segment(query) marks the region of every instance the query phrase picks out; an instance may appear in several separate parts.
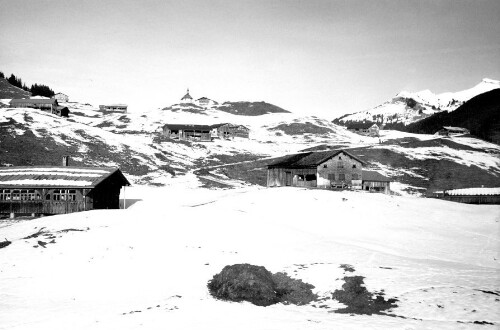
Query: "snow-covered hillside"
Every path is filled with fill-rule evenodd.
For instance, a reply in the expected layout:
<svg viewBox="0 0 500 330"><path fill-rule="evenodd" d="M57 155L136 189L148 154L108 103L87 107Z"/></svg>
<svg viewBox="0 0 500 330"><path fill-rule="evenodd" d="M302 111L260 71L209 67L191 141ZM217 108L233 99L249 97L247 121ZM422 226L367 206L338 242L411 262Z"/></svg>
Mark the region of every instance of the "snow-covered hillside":
<svg viewBox="0 0 500 330"><path fill-rule="evenodd" d="M473 87L464 91L435 94L428 90L417 92L412 92L402 91L389 100L371 109L339 117L333 121L337 123L360 122L376 122L381 124L402 123L406 125L416 121L420 120L440 111L452 111L473 97L494 89L500 88L500 81L485 78L480 83Z"/></svg>
<svg viewBox="0 0 500 330"><path fill-rule="evenodd" d="M204 167L252 161L262 158L275 157L321 146L340 148L350 148L377 170L390 175L393 180L425 191L429 187L441 189L458 188L481 185L491 186L500 185L500 146L471 138L441 139L431 135L421 135L382 130L380 139L355 134L322 118L311 116L301 116L290 113L271 113L255 116L240 115L216 109L199 109L190 105L182 105L136 113L106 113L88 104L71 102L61 104L70 108L70 117L66 119L42 111L31 109L1 109L0 114L0 165L58 165L63 155L71 155L73 165L119 166L133 183L167 184L173 175L182 175ZM159 139L163 125L168 124L205 124L228 123L246 125L250 130L250 139L236 138L232 140L217 139L212 142L190 142ZM456 177L445 182L450 186L432 186L430 178L440 174L448 166ZM436 168L444 159L448 165ZM265 166L265 162L259 164L261 172ZM228 180L227 184L232 187L235 182ZM475 182L470 182L470 177L476 178ZM222 178L211 178L218 181Z"/></svg>
<svg viewBox="0 0 500 330"><path fill-rule="evenodd" d="M200 189L185 177L171 180L168 187L127 187L128 210L100 210L48 217L16 223L1 223L0 235L13 243L0 250L0 327L5 330L40 329L372 329L497 329L500 324L499 206L469 205L431 199L389 196L359 192L337 192L291 188L247 188L228 191ZM249 263L263 266L273 272L283 272L316 286L313 290L323 300L302 306L276 304L269 307L258 307L246 302L236 303L216 300L208 294L207 282L225 266L238 263ZM332 292L344 285L344 276L361 275L369 292L383 292L386 298L395 298L397 306L381 315L356 315L335 313L343 305L332 299ZM350 265L355 272L349 273L340 265Z"/></svg>

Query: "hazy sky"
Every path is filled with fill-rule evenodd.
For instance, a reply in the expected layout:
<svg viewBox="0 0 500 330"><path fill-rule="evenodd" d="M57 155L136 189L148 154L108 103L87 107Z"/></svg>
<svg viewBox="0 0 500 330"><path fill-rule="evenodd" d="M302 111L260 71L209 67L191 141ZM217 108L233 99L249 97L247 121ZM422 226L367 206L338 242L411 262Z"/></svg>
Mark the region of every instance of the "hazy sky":
<svg viewBox="0 0 500 330"><path fill-rule="evenodd" d="M500 1L469 0L398 1L317 1L313 0L291 1L280 0L246 1L231 0L217 1L202 0L198 1L138 1L0 0L0 70L9 75L14 73L28 84L42 83L69 95L71 100L98 103L128 103L134 112L178 103L188 86L194 98L205 96L220 101L266 101L297 113L318 114L332 119L342 114L363 110L383 102L403 89L413 91L428 89L434 92L456 91L472 87L484 78L500 79Z"/></svg>

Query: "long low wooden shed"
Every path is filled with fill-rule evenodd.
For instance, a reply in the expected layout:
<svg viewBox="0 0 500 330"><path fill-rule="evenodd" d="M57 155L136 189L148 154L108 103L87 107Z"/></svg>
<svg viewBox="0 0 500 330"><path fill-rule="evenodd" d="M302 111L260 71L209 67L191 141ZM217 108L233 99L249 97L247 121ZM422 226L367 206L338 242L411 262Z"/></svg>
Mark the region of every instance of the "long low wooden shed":
<svg viewBox="0 0 500 330"><path fill-rule="evenodd" d="M129 182L118 168L98 167L33 166L29 167L6 167L0 168L0 214L8 214L12 217L17 214L45 215L54 214L62 214L97 209L118 209L120 191L123 186L130 186Z"/></svg>

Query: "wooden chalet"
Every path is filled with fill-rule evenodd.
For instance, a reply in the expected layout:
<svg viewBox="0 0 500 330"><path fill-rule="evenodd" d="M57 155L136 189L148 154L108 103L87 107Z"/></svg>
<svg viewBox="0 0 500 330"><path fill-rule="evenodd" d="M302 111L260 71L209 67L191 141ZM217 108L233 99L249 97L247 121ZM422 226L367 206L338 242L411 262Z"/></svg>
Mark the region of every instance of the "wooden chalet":
<svg viewBox="0 0 500 330"><path fill-rule="evenodd" d="M242 125L237 125L226 123L221 124L209 125L181 124L165 124L163 127L163 136L169 138L178 140L201 141L211 141L216 138L231 139L235 137L249 138L249 129Z"/></svg>
<svg viewBox="0 0 500 330"><path fill-rule="evenodd" d="M231 139L235 137L249 138L249 132L250 130L246 127L242 125L238 125L227 123L212 125L212 136L225 139Z"/></svg>
<svg viewBox="0 0 500 330"><path fill-rule="evenodd" d="M212 141L212 126L208 125L201 125L179 124L165 124L163 127L163 135L168 138L181 140L200 141Z"/></svg>
<svg viewBox="0 0 500 330"><path fill-rule="evenodd" d="M379 127L377 124L373 123L354 123L347 126L347 130L361 135L374 136L379 136Z"/></svg>
<svg viewBox="0 0 500 330"><path fill-rule="evenodd" d="M274 187L287 186L332 189L345 188L360 190L365 190L376 192L390 193L390 179L377 172L362 170L366 162L344 150L330 150L332 151L312 152L308 152L286 156L275 163L268 165L267 180L267 187Z"/></svg>
<svg viewBox="0 0 500 330"><path fill-rule="evenodd" d="M466 134L470 134L470 132L469 130L465 128L448 126L444 126L434 134L444 136L450 136Z"/></svg>
<svg viewBox="0 0 500 330"><path fill-rule="evenodd" d="M128 105L124 104L110 104L106 105L99 105L99 109L102 111L107 112L111 112L126 113L127 111Z"/></svg>
<svg viewBox="0 0 500 330"><path fill-rule="evenodd" d="M12 99L10 102L10 106L14 108L31 108L38 109L52 113L62 117L69 117L69 110L67 107L59 106L59 105L56 99Z"/></svg>
<svg viewBox="0 0 500 330"><path fill-rule="evenodd" d="M390 178L387 177L375 171L362 170L362 190L373 192L380 192L388 194L390 193Z"/></svg>
<svg viewBox="0 0 500 330"><path fill-rule="evenodd" d="M69 102L69 96L63 93L59 92L54 95L54 99L55 99L59 102Z"/></svg>
<svg viewBox="0 0 500 330"><path fill-rule="evenodd" d="M309 152L287 156L284 159L272 164L268 165L267 187L283 186L333 188L353 187L355 189L361 189L362 179L362 166L367 163L344 150L331 150L333 151L313 152Z"/></svg>
<svg viewBox="0 0 500 330"><path fill-rule="evenodd" d="M121 187L131 185L118 168L98 167L36 166L28 167L0 167L0 214L10 214L11 218L18 214L45 215L69 213L97 209L119 209L119 198Z"/></svg>

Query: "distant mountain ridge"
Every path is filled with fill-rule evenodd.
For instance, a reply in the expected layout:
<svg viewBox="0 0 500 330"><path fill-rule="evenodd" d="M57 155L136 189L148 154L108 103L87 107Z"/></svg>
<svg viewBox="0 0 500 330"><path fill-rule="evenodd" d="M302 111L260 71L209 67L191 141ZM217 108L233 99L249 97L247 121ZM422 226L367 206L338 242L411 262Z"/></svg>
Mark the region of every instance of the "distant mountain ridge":
<svg viewBox="0 0 500 330"><path fill-rule="evenodd" d="M175 104L169 107L162 108L164 110L168 110L176 112L186 112L204 114L206 110L217 110L236 115L245 116L257 116L274 113L291 113L288 111L275 105L263 101L257 102L239 101L237 102L225 102L221 104L216 103L209 106L202 106L198 104L191 103Z"/></svg>
<svg viewBox="0 0 500 330"><path fill-rule="evenodd" d="M454 126L463 127L469 129L472 134L488 141L500 144L500 89L496 89L476 96L466 102L457 109L451 112L444 111L431 116L418 122L408 125L405 129L406 132L425 134L433 134L443 126Z"/></svg>
<svg viewBox="0 0 500 330"><path fill-rule="evenodd" d="M347 125L351 123L369 122L373 122L378 124L391 125L397 124L402 125L408 125L443 111L453 111L470 99L476 96L492 90L500 88L500 81L486 78L477 85L469 89L453 93L449 92L438 94L434 94L429 90L425 90L418 92L412 92L402 91L389 100L373 108L351 114L347 114L333 120L334 123L341 125Z"/></svg>

